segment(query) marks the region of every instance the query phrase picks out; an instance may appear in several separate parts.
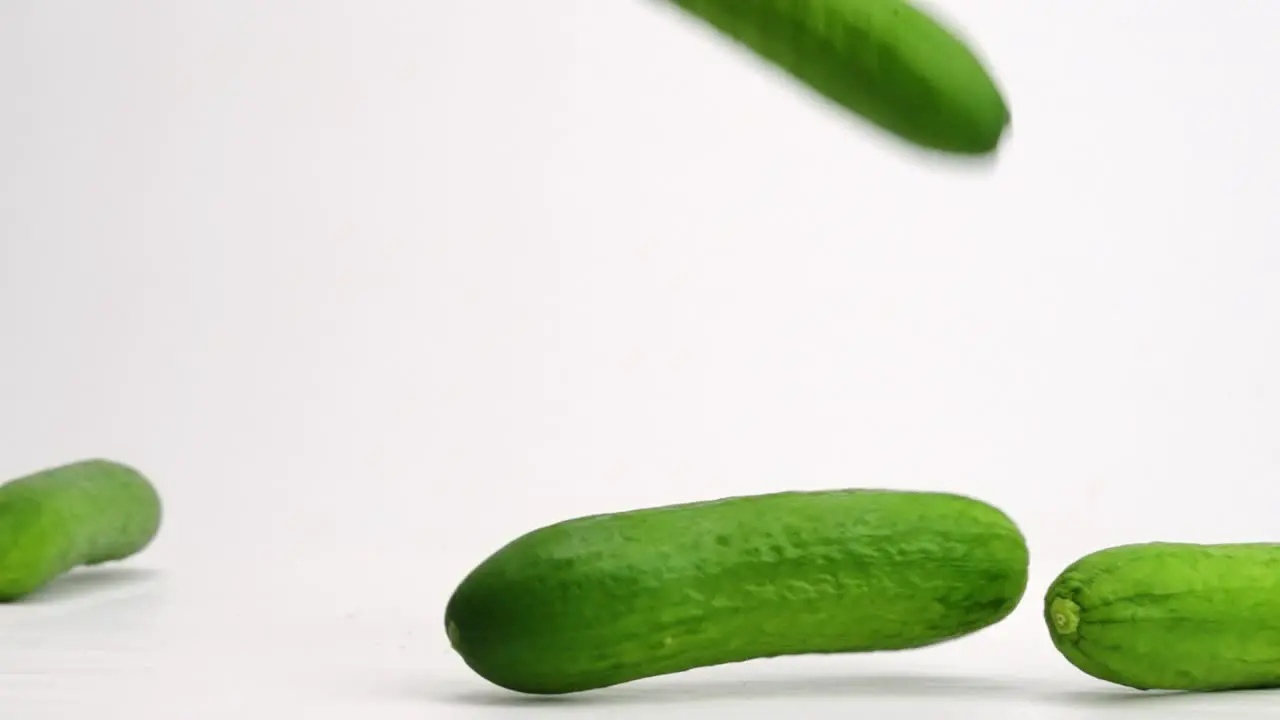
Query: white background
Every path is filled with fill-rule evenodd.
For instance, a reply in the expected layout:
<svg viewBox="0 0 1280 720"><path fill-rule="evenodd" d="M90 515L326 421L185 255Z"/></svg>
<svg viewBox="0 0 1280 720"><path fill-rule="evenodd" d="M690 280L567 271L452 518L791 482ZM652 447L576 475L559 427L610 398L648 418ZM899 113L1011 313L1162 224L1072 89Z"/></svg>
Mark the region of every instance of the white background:
<svg viewBox="0 0 1280 720"><path fill-rule="evenodd" d="M1158 539L1213 541L1276 539L1280 468L1280 96L1275 91L1277 3L1072 0L948 0L932 5L974 41L1008 95L1014 127L994 165L940 162L866 129L656 0L325 1L317 0L7 0L0 10L0 477L95 455L126 461L151 475L166 499L165 527L150 550L116 568L72 575L24 604L0 609L0 705L6 718L260 718L743 717L939 717L952 711L993 718L1248 717L1274 708L1275 696L1140 697L1083 676L1053 650L1039 612L1045 586L1068 561L1109 544ZM442 627L444 601L466 571L516 534L571 516L727 495L842 486L938 489L977 495L1014 515L1030 542L1034 570L1024 604L1005 623L955 643L903 654L774 660L703 670L560 700L533 702L487 685L450 652Z"/></svg>

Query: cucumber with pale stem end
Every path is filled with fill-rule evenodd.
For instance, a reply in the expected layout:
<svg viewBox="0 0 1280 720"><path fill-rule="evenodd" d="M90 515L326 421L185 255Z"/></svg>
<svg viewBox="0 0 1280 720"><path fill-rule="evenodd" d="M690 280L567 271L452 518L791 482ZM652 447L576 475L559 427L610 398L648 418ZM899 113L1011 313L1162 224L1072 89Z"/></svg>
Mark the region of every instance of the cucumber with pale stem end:
<svg viewBox="0 0 1280 720"><path fill-rule="evenodd" d="M1082 671L1101 680L1138 689L1202 691L1280 687L1280 543L1205 544L1154 542L1118 546L1091 553L1071 564L1053 581L1044 598L1044 618L1053 643L1066 659Z"/></svg>
<svg viewBox="0 0 1280 720"><path fill-rule="evenodd" d="M0 602L19 600L77 567L126 559L147 547L160 529L161 501L153 485L135 469L109 460L92 459L52 468L15 479L0 486Z"/></svg>
<svg viewBox="0 0 1280 720"><path fill-rule="evenodd" d="M904 0L663 0L687 12L833 102L875 125L917 145L939 151L968 155L986 155L995 151L1012 119L1009 108L990 72L967 41L928 12Z"/></svg>
<svg viewBox="0 0 1280 720"><path fill-rule="evenodd" d="M577 518L535 530L500 548L465 577L447 604L443 626L454 649L477 674L499 686L524 693L553 694L588 690L700 667L783 655L880 651L922 647L967 635L1001 620L1017 606L1027 584L1028 552L1022 533L1003 512L979 500L951 494L878 490L834 490L747 496Z"/></svg>

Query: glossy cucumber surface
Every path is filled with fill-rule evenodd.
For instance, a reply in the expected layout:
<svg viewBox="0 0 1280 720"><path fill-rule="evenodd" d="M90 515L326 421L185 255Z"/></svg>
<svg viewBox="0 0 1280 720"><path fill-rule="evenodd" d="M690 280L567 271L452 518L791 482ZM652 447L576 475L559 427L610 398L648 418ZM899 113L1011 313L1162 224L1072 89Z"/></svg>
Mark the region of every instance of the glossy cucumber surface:
<svg viewBox="0 0 1280 720"><path fill-rule="evenodd" d="M748 496L578 518L533 531L504 546L474 569L459 585L445 608L445 628L453 647L474 671L496 685L524 693L551 694L587 690L699 667L783 655L891 650L921 647L969 634L1003 619L1017 606L1027 583L1028 551L1020 531L1004 513L981 501L951 494L876 490L837 490Z"/></svg>
<svg viewBox="0 0 1280 720"><path fill-rule="evenodd" d="M151 483L135 469L112 461L93 459L44 470L8 482L0 487L0 601L15 601L35 591L76 567L124 559L145 549L158 532L161 518L160 498Z"/></svg>

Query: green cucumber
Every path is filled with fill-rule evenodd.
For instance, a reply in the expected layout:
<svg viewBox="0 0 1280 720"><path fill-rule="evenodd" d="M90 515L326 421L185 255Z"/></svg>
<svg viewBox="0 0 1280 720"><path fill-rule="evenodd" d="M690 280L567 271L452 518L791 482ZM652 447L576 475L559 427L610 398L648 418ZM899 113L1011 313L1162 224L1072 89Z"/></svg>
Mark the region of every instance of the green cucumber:
<svg viewBox="0 0 1280 720"><path fill-rule="evenodd" d="M1079 670L1104 681L1143 690L1179 690L1204 691L1280 687L1280 543L1204 544L1158 542L1111 547L1088 555L1068 566L1049 587L1044 600L1045 621L1055 647Z"/></svg>
<svg viewBox="0 0 1280 720"><path fill-rule="evenodd" d="M1010 121L1010 111L991 74L964 40L934 17L904 0L667 0L843 108L902 138L925 148L967 155L983 155L995 152Z"/></svg>
<svg viewBox="0 0 1280 720"><path fill-rule="evenodd" d="M161 514L160 500L151 483L133 468L106 460L92 459L48 469L9 481L0 487L0 601L9 602L23 598L77 567L121 560L139 552L149 544L159 529Z"/></svg>
<svg viewBox="0 0 1280 720"><path fill-rule="evenodd" d="M978 500L950 494L865 489L772 493L570 519L523 535L495 552L464 578L448 602L444 620L448 638L465 663L481 677L506 689L535 695L578 692L701 667L785 655L896 650L926 646L973 633L1006 617L1020 601L1027 584L1028 551L1018 527L1001 511Z"/></svg>

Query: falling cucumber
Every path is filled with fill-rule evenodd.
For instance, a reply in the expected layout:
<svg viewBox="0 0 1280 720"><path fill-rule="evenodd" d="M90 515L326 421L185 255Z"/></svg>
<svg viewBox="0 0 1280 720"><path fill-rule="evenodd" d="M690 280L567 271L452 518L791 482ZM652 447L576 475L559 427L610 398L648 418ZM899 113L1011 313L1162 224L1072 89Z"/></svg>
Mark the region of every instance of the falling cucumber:
<svg viewBox="0 0 1280 720"><path fill-rule="evenodd" d="M662 0L697 18L829 100L869 122L916 145L933 150L965 155L986 155L996 151L1011 118L1006 101L989 71L965 39L926 11L903 0Z"/></svg>
<svg viewBox="0 0 1280 720"><path fill-rule="evenodd" d="M1053 644L1070 663L1086 674L1111 683L1143 690L1207 691L1280 687L1280 543L1209 544L1154 542L1113 547L1089 554L1066 567L1050 586L1044 598L1044 619Z"/></svg>
<svg viewBox="0 0 1280 720"><path fill-rule="evenodd" d="M1027 584L1028 551L1021 532L1003 512L979 500L943 493L872 490L833 490L746 496L577 518L527 533L494 552L464 578L447 603L443 627L452 646L470 668L494 685L529 694L556 694L583 691L701 667L785 655L884 651L923 647L968 635L999 621L1015 609Z"/></svg>
<svg viewBox="0 0 1280 720"><path fill-rule="evenodd" d="M0 602L10 602L21 599L76 568L126 559L147 547L160 529L161 503L155 488L144 476L131 467L107 460L91 459L44 470L0 484Z"/></svg>

